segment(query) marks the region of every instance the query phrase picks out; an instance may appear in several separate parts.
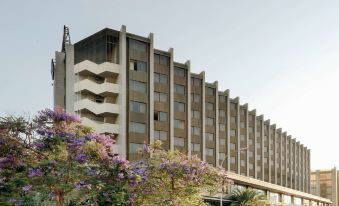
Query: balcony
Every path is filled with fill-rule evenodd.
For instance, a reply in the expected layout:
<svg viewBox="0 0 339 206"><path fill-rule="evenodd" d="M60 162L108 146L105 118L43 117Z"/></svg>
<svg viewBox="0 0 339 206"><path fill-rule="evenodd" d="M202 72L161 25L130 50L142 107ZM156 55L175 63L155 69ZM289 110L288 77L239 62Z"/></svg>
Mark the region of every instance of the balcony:
<svg viewBox="0 0 339 206"><path fill-rule="evenodd" d="M115 124L107 123L90 119L91 118L83 117L82 116L83 124L90 127L91 127L96 131L94 132L100 133L104 133L119 134L119 125Z"/></svg>
<svg viewBox="0 0 339 206"><path fill-rule="evenodd" d="M74 111L77 112L83 110L87 110L95 114L96 115L102 115L100 114L109 115L114 115L119 114L119 105L110 103L98 103L93 101L89 99L81 99L83 100L76 101L74 104Z"/></svg>
<svg viewBox="0 0 339 206"><path fill-rule="evenodd" d="M119 94L120 90L120 86L119 85L107 82L105 82L101 84L99 84L88 79L84 79L74 84L74 91L77 92L88 91L97 95L101 95L105 96L105 94Z"/></svg>
<svg viewBox="0 0 339 206"><path fill-rule="evenodd" d="M120 66L117 64L109 62L105 62L100 64L97 64L93 62L88 60L85 60L79 63L74 66L74 73L77 74L87 74L89 73L97 75L105 76L118 75L120 71Z"/></svg>

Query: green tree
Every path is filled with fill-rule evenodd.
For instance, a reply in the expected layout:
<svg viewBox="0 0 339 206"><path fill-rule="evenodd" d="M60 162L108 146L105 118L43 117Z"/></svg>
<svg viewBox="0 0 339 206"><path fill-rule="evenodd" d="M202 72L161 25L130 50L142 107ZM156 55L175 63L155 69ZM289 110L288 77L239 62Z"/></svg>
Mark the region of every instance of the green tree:
<svg viewBox="0 0 339 206"><path fill-rule="evenodd" d="M193 205L198 206L207 205L203 201L203 195L216 193L218 189L222 187L222 183L226 183L227 178L225 171L214 167L201 160L196 156L190 158L178 151L166 151L161 148L161 141L157 141L150 146L145 145L143 152L143 159L132 164L131 166L135 172L141 175L142 183L133 188L137 199L134 204L137 205L149 206L153 205L164 206L177 205L184 206Z"/></svg>
<svg viewBox="0 0 339 206"><path fill-rule="evenodd" d="M235 190L234 190L229 198L229 199L232 203L231 202L231 206L268 206L269 204L266 197L264 195L257 191L253 189L247 188L239 188Z"/></svg>

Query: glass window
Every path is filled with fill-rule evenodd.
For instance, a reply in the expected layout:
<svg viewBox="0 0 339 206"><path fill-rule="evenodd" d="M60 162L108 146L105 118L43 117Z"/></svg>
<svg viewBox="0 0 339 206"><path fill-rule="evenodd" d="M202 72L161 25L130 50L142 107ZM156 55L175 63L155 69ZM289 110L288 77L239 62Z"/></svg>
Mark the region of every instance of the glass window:
<svg viewBox="0 0 339 206"><path fill-rule="evenodd" d="M175 100L174 105L174 112L185 112L185 103L180 102L176 102Z"/></svg>
<svg viewBox="0 0 339 206"><path fill-rule="evenodd" d="M147 44L145 42L137 41L139 40L129 39L129 48L135 50L142 52L147 52Z"/></svg>
<svg viewBox="0 0 339 206"><path fill-rule="evenodd" d="M232 156L230 158L230 162L233 164L235 164L236 160L236 157Z"/></svg>
<svg viewBox="0 0 339 206"><path fill-rule="evenodd" d="M130 102L130 111L135 112L142 113L146 113L146 104L141 102L131 101Z"/></svg>
<svg viewBox="0 0 339 206"><path fill-rule="evenodd" d="M158 92L154 92L154 101L161 102L167 102L168 98L166 93Z"/></svg>
<svg viewBox="0 0 339 206"><path fill-rule="evenodd" d="M147 63L142 61L136 60L131 60L130 63L130 70L132 70L140 72L147 72Z"/></svg>
<svg viewBox="0 0 339 206"><path fill-rule="evenodd" d="M174 144L175 146L179 146L184 147L185 146L185 142L184 138L178 137L174 137Z"/></svg>
<svg viewBox="0 0 339 206"><path fill-rule="evenodd" d="M219 131L223 131L223 133L226 129L225 128L225 124L219 124Z"/></svg>
<svg viewBox="0 0 339 206"><path fill-rule="evenodd" d="M220 145L224 146L226 144L226 140L224 139L219 139L219 145Z"/></svg>
<svg viewBox="0 0 339 206"><path fill-rule="evenodd" d="M195 78L191 78L191 84L195 86L200 86L201 84L201 79Z"/></svg>
<svg viewBox="0 0 339 206"><path fill-rule="evenodd" d="M230 136L234 136L232 137L236 136L236 130L232 129L230 131Z"/></svg>
<svg viewBox="0 0 339 206"><path fill-rule="evenodd" d="M179 94L183 94L184 96L185 92L185 86L177 84L174 84L174 91Z"/></svg>
<svg viewBox="0 0 339 206"><path fill-rule="evenodd" d="M206 94L209 95L214 96L214 88L206 87Z"/></svg>
<svg viewBox="0 0 339 206"><path fill-rule="evenodd" d="M191 145L192 149L191 147L192 152L200 152L201 145L198 143L192 143Z"/></svg>
<svg viewBox="0 0 339 206"><path fill-rule="evenodd" d="M154 139L158 140L167 141L168 134L167 131L165 131L155 130L154 133Z"/></svg>
<svg viewBox="0 0 339 206"><path fill-rule="evenodd" d="M185 69L177 67L174 67L174 73L176 76L185 77L186 76L185 73Z"/></svg>
<svg viewBox="0 0 339 206"><path fill-rule="evenodd" d="M245 122L240 122L240 126L241 128L245 128Z"/></svg>
<svg viewBox="0 0 339 206"><path fill-rule="evenodd" d="M240 139L241 141L245 141L246 139L246 138L244 134L240 134Z"/></svg>
<svg viewBox="0 0 339 206"><path fill-rule="evenodd" d="M168 66L169 64L169 57L163 55L155 54L154 55L154 63L163 65Z"/></svg>
<svg viewBox="0 0 339 206"><path fill-rule="evenodd" d="M214 134L212 133L205 133L206 142L207 141L214 141Z"/></svg>
<svg viewBox="0 0 339 206"><path fill-rule="evenodd" d="M241 115L245 115L246 114L246 110L242 109L241 108L240 113Z"/></svg>
<svg viewBox="0 0 339 206"><path fill-rule="evenodd" d="M167 117L167 113L165 112L159 112L155 111L154 114L154 120L159 121L168 121Z"/></svg>
<svg viewBox="0 0 339 206"><path fill-rule="evenodd" d="M191 131L192 135L200 135L200 128L198 127L191 127Z"/></svg>
<svg viewBox="0 0 339 206"><path fill-rule="evenodd" d="M226 110L219 110L219 116L221 117L225 117L226 116L225 113L226 115L225 111Z"/></svg>
<svg viewBox="0 0 339 206"><path fill-rule="evenodd" d="M198 102L196 103L200 102L201 97L200 94L191 93L191 101L194 102Z"/></svg>
<svg viewBox="0 0 339 206"><path fill-rule="evenodd" d="M192 110L191 113L192 118L199 119L200 119L200 111L196 110Z"/></svg>
<svg viewBox="0 0 339 206"><path fill-rule="evenodd" d="M154 54L154 63L156 64L160 64L160 55L158 54Z"/></svg>
<svg viewBox="0 0 339 206"><path fill-rule="evenodd" d="M232 116L230 119L231 124L232 123L236 123L236 117Z"/></svg>
<svg viewBox="0 0 339 206"><path fill-rule="evenodd" d="M219 153L219 160L224 160L226 158L226 154L224 153ZM221 166L222 166L222 165L221 164Z"/></svg>
<svg viewBox="0 0 339 206"><path fill-rule="evenodd" d="M207 110L213 111L214 109L214 103L207 102L206 105Z"/></svg>
<svg viewBox="0 0 339 206"><path fill-rule="evenodd" d="M230 108L234 110L236 110L236 104L234 103L230 103Z"/></svg>
<svg viewBox="0 0 339 206"><path fill-rule="evenodd" d="M129 132L139 133L141 134L145 134L146 132L146 124L142 123L132 122L130 122L129 128Z"/></svg>
<svg viewBox="0 0 339 206"><path fill-rule="evenodd" d="M245 165L245 160L241 160L241 166L244 167Z"/></svg>
<svg viewBox="0 0 339 206"><path fill-rule="evenodd" d="M136 154L142 151L143 147L143 144L134 143L130 143L129 146L129 153L132 154Z"/></svg>
<svg viewBox="0 0 339 206"><path fill-rule="evenodd" d="M214 118L208 117L206 117L206 123L204 124L211 126L215 125L214 124Z"/></svg>
<svg viewBox="0 0 339 206"><path fill-rule="evenodd" d="M219 102L224 103L226 101L226 97L224 96L219 96Z"/></svg>
<svg viewBox="0 0 339 206"><path fill-rule="evenodd" d="M230 148L231 150L235 150L236 147L234 143L230 143Z"/></svg>
<svg viewBox="0 0 339 206"><path fill-rule="evenodd" d="M130 80L130 89L137 92L146 93L146 83L138 81L132 80Z"/></svg>
<svg viewBox="0 0 339 206"><path fill-rule="evenodd" d="M214 149L210 148L206 148L206 155L209 156L213 156L214 154Z"/></svg>
<svg viewBox="0 0 339 206"><path fill-rule="evenodd" d="M249 133L253 133L254 132L254 128L252 127L248 127L248 129Z"/></svg>
<svg viewBox="0 0 339 206"><path fill-rule="evenodd" d="M174 128L183 129L185 128L185 122L186 121L182 120L175 119L174 122Z"/></svg>
<svg viewBox="0 0 339 206"><path fill-rule="evenodd" d="M167 75L158 73L154 73L154 82L159 83L166 84L168 83L168 79Z"/></svg>

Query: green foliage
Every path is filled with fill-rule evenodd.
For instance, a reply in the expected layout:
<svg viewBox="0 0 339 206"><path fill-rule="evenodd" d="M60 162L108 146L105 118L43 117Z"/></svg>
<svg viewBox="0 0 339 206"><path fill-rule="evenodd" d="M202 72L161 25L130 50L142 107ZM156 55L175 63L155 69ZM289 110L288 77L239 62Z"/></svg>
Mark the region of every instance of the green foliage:
<svg viewBox="0 0 339 206"><path fill-rule="evenodd" d="M231 195L229 199L231 202L232 200L231 206L268 206L269 204L266 197L264 195L257 191L253 189L247 188L242 189L238 188L239 189L234 190Z"/></svg>

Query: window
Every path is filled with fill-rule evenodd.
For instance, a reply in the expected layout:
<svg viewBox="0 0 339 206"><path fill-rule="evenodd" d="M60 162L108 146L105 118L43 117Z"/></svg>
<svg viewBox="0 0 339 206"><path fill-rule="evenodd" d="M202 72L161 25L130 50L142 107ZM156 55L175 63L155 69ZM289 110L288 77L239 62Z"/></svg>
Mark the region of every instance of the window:
<svg viewBox="0 0 339 206"><path fill-rule="evenodd" d="M230 136L231 136L235 137L236 135L236 130L232 129L230 131Z"/></svg>
<svg viewBox="0 0 339 206"><path fill-rule="evenodd" d="M230 148L231 150L235 150L236 147L234 143L230 143Z"/></svg>
<svg viewBox="0 0 339 206"><path fill-rule="evenodd" d="M219 96L219 102L223 103L226 102L226 97L224 96Z"/></svg>
<svg viewBox="0 0 339 206"><path fill-rule="evenodd" d="M185 86L177 84L174 84L174 90L176 93L184 95L185 93Z"/></svg>
<svg viewBox="0 0 339 206"><path fill-rule="evenodd" d="M249 169L253 170L254 169L254 165L251 163L249 163Z"/></svg>
<svg viewBox="0 0 339 206"><path fill-rule="evenodd" d="M142 123L132 122L130 122L129 128L129 132L139 133L141 134L145 134L146 132L146 124Z"/></svg>
<svg viewBox="0 0 339 206"><path fill-rule="evenodd" d="M204 124L211 126L215 125L214 124L214 118L208 117L206 117L206 123Z"/></svg>
<svg viewBox="0 0 339 206"><path fill-rule="evenodd" d="M214 141L214 134L212 133L205 133L206 142L207 141Z"/></svg>
<svg viewBox="0 0 339 206"><path fill-rule="evenodd" d="M167 102L168 98L166 93L158 92L154 92L154 101L161 102Z"/></svg>
<svg viewBox="0 0 339 206"><path fill-rule="evenodd" d="M130 80L130 89L137 92L146 93L146 83L133 80Z"/></svg>
<svg viewBox="0 0 339 206"><path fill-rule="evenodd" d="M135 112L142 113L146 113L146 104L144 103L134 101L130 101L130 111Z"/></svg>
<svg viewBox="0 0 339 206"><path fill-rule="evenodd" d="M200 119L200 111L196 110L192 110L191 113L192 118L199 119Z"/></svg>
<svg viewBox="0 0 339 206"><path fill-rule="evenodd" d="M240 122L240 128L245 128L245 122Z"/></svg>
<svg viewBox="0 0 339 206"><path fill-rule="evenodd" d="M246 139L246 138L244 134L240 134L240 139L241 141L245 141Z"/></svg>
<svg viewBox="0 0 339 206"><path fill-rule="evenodd" d="M250 158L253 157L254 154L253 151L249 151L249 156Z"/></svg>
<svg viewBox="0 0 339 206"><path fill-rule="evenodd" d="M147 72L147 63L142 61L136 60L131 60L130 63L130 70L132 70L140 72Z"/></svg>
<svg viewBox="0 0 339 206"><path fill-rule="evenodd" d="M241 166L244 167L245 167L245 160L241 160Z"/></svg>
<svg viewBox="0 0 339 206"><path fill-rule="evenodd" d="M185 73L185 69L177 67L174 67L174 73L176 76L185 77L186 76Z"/></svg>
<svg viewBox="0 0 339 206"><path fill-rule="evenodd" d="M175 100L174 105L174 112L185 112L185 103L180 102L176 102Z"/></svg>
<svg viewBox="0 0 339 206"><path fill-rule="evenodd" d="M230 160L231 164L235 164L236 160L236 157L232 156L231 155Z"/></svg>
<svg viewBox="0 0 339 206"><path fill-rule="evenodd" d="M165 112L159 112L155 111L154 114L154 120L159 121L166 121L164 122L168 121L167 117L167 113Z"/></svg>
<svg viewBox="0 0 339 206"><path fill-rule="evenodd" d="M154 54L154 63L163 65L168 66L169 64L169 57L157 54Z"/></svg>
<svg viewBox="0 0 339 206"><path fill-rule="evenodd" d="M214 109L214 104L209 102L207 102L206 105L207 110L213 111Z"/></svg>
<svg viewBox="0 0 339 206"><path fill-rule="evenodd" d="M236 104L235 103L231 103L230 106L231 109L236 110Z"/></svg>
<svg viewBox="0 0 339 206"><path fill-rule="evenodd" d="M253 133L254 132L254 128L252 127L248 127L248 129L249 133Z"/></svg>
<svg viewBox="0 0 339 206"><path fill-rule="evenodd" d="M201 97L200 94L191 93L191 102L198 102L196 103L200 102Z"/></svg>
<svg viewBox="0 0 339 206"><path fill-rule="evenodd" d="M206 148L206 156L213 156L214 154L214 149L210 148Z"/></svg>
<svg viewBox="0 0 339 206"><path fill-rule="evenodd" d="M131 39L129 39L129 48L135 50L142 52L147 52L147 44L143 42L137 40Z"/></svg>
<svg viewBox="0 0 339 206"><path fill-rule="evenodd" d="M168 83L168 76L164 74L156 73L154 73L154 82L159 83L165 84Z"/></svg>
<svg viewBox="0 0 339 206"><path fill-rule="evenodd" d="M224 133L225 129L225 124L219 124L219 131L223 131Z"/></svg>
<svg viewBox="0 0 339 206"><path fill-rule="evenodd" d="M209 87L206 87L206 91L205 91L207 95L215 96L214 95L214 89Z"/></svg>
<svg viewBox="0 0 339 206"><path fill-rule="evenodd" d="M246 110L242 109L241 108L240 113L241 115L245 115L246 114Z"/></svg>
<svg viewBox="0 0 339 206"><path fill-rule="evenodd" d="M225 111L226 110L219 110L219 116L221 117L225 117L226 116L225 113L226 115Z"/></svg>
<svg viewBox="0 0 339 206"><path fill-rule="evenodd" d="M130 143L129 146L129 153L132 154L136 154L142 151L143 147L143 144L134 143Z"/></svg>
<svg viewBox="0 0 339 206"><path fill-rule="evenodd" d="M225 160L226 156L226 154L224 153L219 153L219 160ZM220 166L222 166L221 164Z"/></svg>
<svg viewBox="0 0 339 206"><path fill-rule="evenodd" d="M195 78L191 78L191 84L195 86L200 86L201 84L201 79Z"/></svg>
<svg viewBox="0 0 339 206"><path fill-rule="evenodd" d="M198 143L192 143L191 145L192 149L191 147L192 152L200 152L201 145Z"/></svg>
<svg viewBox="0 0 339 206"><path fill-rule="evenodd" d="M230 119L231 124L232 123L236 123L236 117L232 116Z"/></svg>
<svg viewBox="0 0 339 206"><path fill-rule="evenodd" d="M198 127L191 127L191 131L192 135L200 135L200 128Z"/></svg>
<svg viewBox="0 0 339 206"><path fill-rule="evenodd" d="M175 119L174 122L174 128L180 129L184 129L185 127L185 121L183 120L179 120Z"/></svg>
<svg viewBox="0 0 339 206"><path fill-rule="evenodd" d="M178 137L174 137L174 144L175 146L179 146L184 147L185 146L185 142L184 138Z"/></svg>
<svg viewBox="0 0 339 206"><path fill-rule="evenodd" d="M167 131L165 131L155 130L154 133L154 139L158 140L167 141L168 134Z"/></svg>
<svg viewBox="0 0 339 206"><path fill-rule="evenodd" d="M226 140L224 139L219 139L219 145L220 145L224 146L226 144Z"/></svg>

